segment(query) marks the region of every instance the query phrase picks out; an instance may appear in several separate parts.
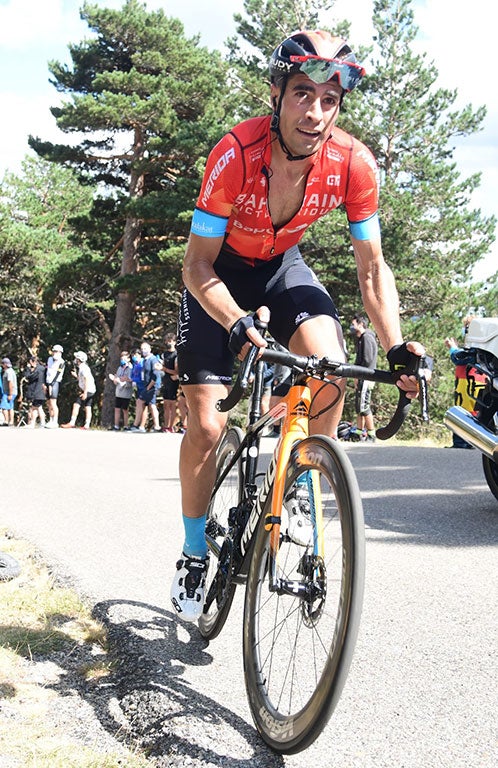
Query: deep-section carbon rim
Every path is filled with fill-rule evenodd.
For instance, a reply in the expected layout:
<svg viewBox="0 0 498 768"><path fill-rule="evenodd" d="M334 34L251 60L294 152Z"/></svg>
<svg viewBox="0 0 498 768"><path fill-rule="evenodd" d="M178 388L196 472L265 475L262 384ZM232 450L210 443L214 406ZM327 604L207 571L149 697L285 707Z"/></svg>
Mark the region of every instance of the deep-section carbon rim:
<svg viewBox="0 0 498 768"><path fill-rule="evenodd" d="M312 437L302 441L294 448L286 475L286 495L304 470L311 470L320 489L323 525L314 522L314 533L308 543L295 543L286 532L292 528L286 523L287 510L283 508L278 567L279 574L291 588L286 593L270 592L268 572L270 560L269 537L264 528L264 515L270 510L271 497L257 532L246 592L244 626L244 666L248 698L255 723L265 741L277 752L292 753L304 749L318 736L328 720L338 700L347 676L357 635L362 604L364 577L364 527L361 500L355 474L348 458L341 446L326 437ZM292 594L292 584L305 585L299 598ZM316 542L323 541L320 550Z"/></svg>
<svg viewBox="0 0 498 768"><path fill-rule="evenodd" d="M206 531L212 538L221 552L222 559L227 568L230 554L230 542L224 543L224 537L228 529L228 517L230 508L237 506L241 498L242 490L242 479L241 460L239 459L224 479L211 501L207 513ZM216 596L201 616L198 623L201 634L207 639L211 639L217 636L221 630L225 622L232 603L235 587L229 580L230 573L220 573L218 568L220 561L214 551L210 547L210 557L206 582L206 597L209 593L211 588L216 591ZM242 433L239 428L235 427L228 430L218 449L216 479L220 477L223 471L229 464L242 441Z"/></svg>

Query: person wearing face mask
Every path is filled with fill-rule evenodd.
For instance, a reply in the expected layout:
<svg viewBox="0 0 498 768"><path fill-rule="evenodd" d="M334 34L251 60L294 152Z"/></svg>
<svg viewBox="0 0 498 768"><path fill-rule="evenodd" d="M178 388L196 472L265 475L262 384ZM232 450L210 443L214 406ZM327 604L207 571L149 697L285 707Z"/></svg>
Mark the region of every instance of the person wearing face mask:
<svg viewBox="0 0 498 768"><path fill-rule="evenodd" d="M58 428L59 409L57 402L59 394L61 382L64 374L65 366L65 362L62 356L63 352L63 347L59 344L55 344L52 349L52 352L47 361L46 368L45 379L47 402L49 414L49 421L45 424L46 428Z"/></svg>
<svg viewBox="0 0 498 768"><path fill-rule="evenodd" d="M130 355L128 351L121 351L120 364L115 374L109 374L109 377L115 385L115 398L114 421L113 431L120 431L121 416L123 423L123 428L126 429L128 425L128 421L129 405L133 389L133 384L131 376L132 372L132 365L130 361Z"/></svg>

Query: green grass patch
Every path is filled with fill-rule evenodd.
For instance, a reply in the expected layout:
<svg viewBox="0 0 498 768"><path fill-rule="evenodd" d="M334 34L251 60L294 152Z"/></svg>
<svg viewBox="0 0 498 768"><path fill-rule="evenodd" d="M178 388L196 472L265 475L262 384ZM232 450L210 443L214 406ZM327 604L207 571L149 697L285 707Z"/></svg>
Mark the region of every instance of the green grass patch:
<svg viewBox="0 0 498 768"><path fill-rule="evenodd" d="M113 663L108 657L105 627L91 617L90 610L73 590L60 586L29 544L0 529L0 551L8 553L21 564L21 574L14 579L0 583L0 754L7 762L27 768L150 768L152 763L143 755L115 742L117 748L105 749L90 748L66 731L63 724L54 728L60 699L64 694L61 687L43 680L43 662L52 662L52 674L63 678L65 661L71 658L75 650L88 647L87 661L72 669L74 674L80 675L82 682L94 682L112 673ZM77 693L71 690L70 695L77 697ZM89 706L82 700L82 707Z"/></svg>

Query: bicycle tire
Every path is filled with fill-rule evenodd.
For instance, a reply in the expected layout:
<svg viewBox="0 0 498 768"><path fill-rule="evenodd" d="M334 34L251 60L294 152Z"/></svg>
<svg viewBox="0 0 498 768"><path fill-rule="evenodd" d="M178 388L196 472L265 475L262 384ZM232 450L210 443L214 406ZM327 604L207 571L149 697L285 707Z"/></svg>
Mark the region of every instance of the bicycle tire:
<svg viewBox="0 0 498 768"><path fill-rule="evenodd" d="M8 581L18 576L21 571L21 567L19 563L15 558L8 554L0 551L0 581Z"/></svg>
<svg viewBox="0 0 498 768"><path fill-rule="evenodd" d="M201 635L207 639L214 639L219 633L224 625L231 607L236 587L234 583L228 582L228 586L223 591L221 579L228 578L219 569L219 559L211 549L205 588L207 596L215 578L219 580L221 593L205 611L198 620L198 624ZM242 493L242 461L240 457L211 499L207 512L206 521L206 530L213 526L219 526L220 530L216 538L217 543L221 546L224 538L223 531L227 532L229 509L240 504ZM240 446L243 438L242 430L237 427L231 427L226 433L217 452L216 471L216 481L220 476L224 469L229 463Z"/></svg>
<svg viewBox="0 0 498 768"><path fill-rule="evenodd" d="M269 591L268 567L270 538L264 527L265 515L271 511L271 489L265 504L256 535L246 590L244 613L244 671L249 704L255 724L265 742L277 753L293 754L306 748L318 737L328 721L338 701L347 677L357 636L363 599L365 560L364 521L360 494L354 470L343 448L336 442L324 436L314 436L301 441L293 448L286 472L284 497L303 470L314 470L320 481L323 515L323 561L320 565L320 578L324 587L320 596L309 602L295 596ZM278 562L283 578L302 579L306 553L313 549L313 542L305 546L286 540L283 511Z"/></svg>

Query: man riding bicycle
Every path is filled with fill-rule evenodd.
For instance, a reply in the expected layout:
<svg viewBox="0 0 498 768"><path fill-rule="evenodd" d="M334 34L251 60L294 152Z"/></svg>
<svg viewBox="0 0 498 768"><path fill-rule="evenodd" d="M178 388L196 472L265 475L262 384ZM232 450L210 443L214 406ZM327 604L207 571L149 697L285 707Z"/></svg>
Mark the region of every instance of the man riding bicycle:
<svg viewBox="0 0 498 768"><path fill-rule="evenodd" d="M363 303L393 370L404 367L410 352L423 355L423 347L415 342L403 343L399 319L399 304L393 274L383 258L378 217L378 170L373 156L363 144L336 126L343 97L357 85L364 73L346 41L318 29L293 33L276 48L270 59L272 115L247 120L233 128L214 148L208 159L194 215L183 267L185 288L180 309L177 349L180 381L188 402L189 424L181 446L180 473L185 542L170 593L177 615L188 622L198 620L203 608L206 565L205 515L214 481L216 451L227 417L215 409L216 401L225 397L230 386L234 356L244 357L250 345L267 346L248 312L255 311L261 320L268 321L271 336L295 353L344 360L344 341L334 301L303 260L297 245L308 225L343 203L347 214ZM313 433L335 436L344 401L344 382L336 381L337 404L312 421ZM416 377L401 375L397 385L411 397L417 397ZM328 400L322 390L315 403L318 414Z"/></svg>

